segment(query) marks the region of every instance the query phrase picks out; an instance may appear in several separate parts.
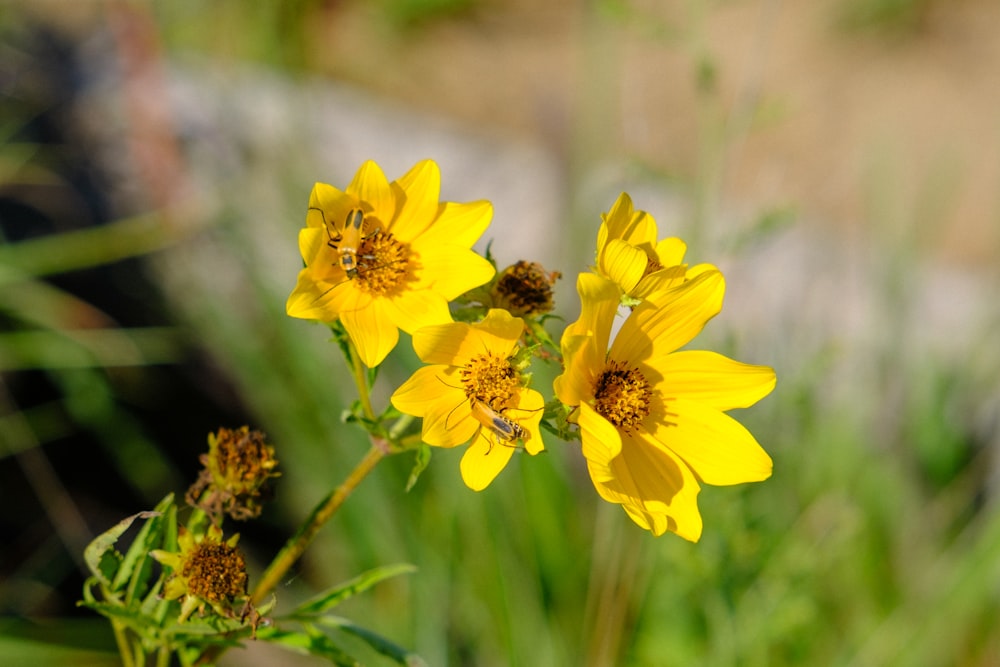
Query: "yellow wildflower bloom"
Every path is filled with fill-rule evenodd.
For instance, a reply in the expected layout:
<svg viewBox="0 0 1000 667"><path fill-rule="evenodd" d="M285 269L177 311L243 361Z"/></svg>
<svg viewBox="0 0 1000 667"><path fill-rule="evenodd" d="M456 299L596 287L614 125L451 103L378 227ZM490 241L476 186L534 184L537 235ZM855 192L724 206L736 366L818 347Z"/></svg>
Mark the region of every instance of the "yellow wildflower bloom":
<svg viewBox="0 0 1000 667"><path fill-rule="evenodd" d="M775 387L775 376L771 368L743 364L709 351L677 351L697 335L708 320L721 310L724 288L723 276L716 270L708 270L658 296L658 303L645 302L630 313L609 348L612 324L619 307L619 287L595 274L580 274L577 287L582 303L580 319L567 327L561 342L566 370L553 383L557 396L564 404L577 408L572 418L580 425L583 452L595 488L606 501L620 504L637 524L657 535L669 530L689 540L698 541L703 525L696 501L701 484L724 485L763 480L770 476L773 462L748 431L724 411L751 406Z"/></svg>
<svg viewBox="0 0 1000 667"><path fill-rule="evenodd" d="M622 304L634 306L650 298L654 293L672 288L706 271L715 270L714 265L702 264L690 267L682 263L687 246L680 238L672 237L657 241L657 226L653 216L642 210L634 210L632 201L628 194L622 192L608 213L602 215L602 223L599 229L597 245L597 273L617 284L621 291Z"/></svg>
<svg viewBox="0 0 1000 667"><path fill-rule="evenodd" d="M379 166L370 160L363 164L345 191L317 182L311 192L305 227L299 234L299 249L306 264L285 307L290 316L327 322L340 320L365 364L370 367L380 364L398 341L398 329L411 333L422 327L452 321L447 303L465 292L489 281L496 272L490 263L471 250L490 222L493 207L486 200L464 204L439 201L440 173L436 162L424 159L399 180L389 183Z"/></svg>
<svg viewBox="0 0 1000 667"><path fill-rule="evenodd" d="M518 441L523 441L525 450L532 455L544 449L539 426L544 405L541 394L526 387L516 359L520 349L518 342L524 330L524 320L512 317L506 310L491 309L482 322L471 324L456 322L422 328L413 335L413 344L418 357L428 365L417 370L391 397L392 404L402 412L422 418L422 440L430 446L453 447L471 442L461 461L461 474L466 485L477 491L486 488L511 459Z"/></svg>

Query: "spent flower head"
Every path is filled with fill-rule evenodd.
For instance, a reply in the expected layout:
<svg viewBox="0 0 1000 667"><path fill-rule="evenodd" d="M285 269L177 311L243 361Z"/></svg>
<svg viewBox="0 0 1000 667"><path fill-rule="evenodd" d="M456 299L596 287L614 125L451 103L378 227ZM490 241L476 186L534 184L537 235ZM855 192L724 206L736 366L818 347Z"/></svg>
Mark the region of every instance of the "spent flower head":
<svg viewBox="0 0 1000 667"><path fill-rule="evenodd" d="M655 293L670 289L706 271L715 270L713 265L702 264L691 267L683 263L687 245L680 239L672 236L658 241L656 221L651 214L641 210L635 210L631 199L627 193L622 193L608 213L602 214L602 223L599 229L596 254L596 272L619 286L621 303L631 307L654 297Z"/></svg>
<svg viewBox="0 0 1000 667"><path fill-rule="evenodd" d="M149 554L172 571L165 585L162 596L167 600L181 599L180 621L186 620L195 609L203 614L207 606L221 616L233 617L232 601L246 596L248 579L244 557L236 547L240 535L234 535L226 541L222 541L222 529L212 523L200 538L182 526L179 528L177 540L179 552L155 550Z"/></svg>
<svg viewBox="0 0 1000 667"><path fill-rule="evenodd" d="M516 317L536 317L552 311L554 307L553 292L554 282L562 276L557 271L547 272L540 263L521 260L503 270L497 278L490 291L493 307L506 310Z"/></svg>
<svg viewBox="0 0 1000 667"><path fill-rule="evenodd" d="M576 409L571 418L579 424L583 452L593 484L603 499L622 506L635 523L657 535L669 530L689 540L699 540L703 523L696 503L701 483L723 485L762 480L770 476L773 462L749 432L725 411L752 405L775 387L775 373L768 367L743 364L709 351L678 351L698 334L708 320L721 310L724 291L724 279L719 271L710 269L634 308L611 342L612 325L619 308L620 286L595 274L580 274L578 281L582 315L566 329L560 342L566 369L554 382L555 393L563 403Z"/></svg>
<svg viewBox="0 0 1000 667"><path fill-rule="evenodd" d="M269 493L268 480L280 475L275 469L279 463L274 457L274 448L266 442L266 436L261 432L244 426L239 429L220 428L218 432L208 435L209 452L200 456L200 461L204 467L200 473L198 480L187 490L186 501L216 518L225 512L238 521L258 517L262 508L261 503Z"/></svg>
<svg viewBox="0 0 1000 667"><path fill-rule="evenodd" d="M305 228L300 231L299 246L305 264L285 307L290 316L327 322L340 321L366 366L377 366L397 344L399 328L411 334L421 327L451 321L448 303L465 292L490 280L496 271L490 263L470 249L491 222L492 206L486 201L463 203L439 202L440 172L436 162L424 159L401 178L390 183L376 163L367 160L344 191L323 183L316 183L310 196Z"/></svg>
<svg viewBox="0 0 1000 667"><path fill-rule="evenodd" d="M472 324L457 322L422 328L413 335L413 344L418 357L428 365L417 370L391 397L392 404L401 412L422 418L422 440L430 446L453 447L472 442L461 460L461 474L466 485L475 490L485 489L510 461L519 441L528 453L535 454L543 450L540 426L544 401L540 393L527 387L519 360L521 349L518 342L524 331L524 320L512 317L506 310L491 309L481 322Z"/></svg>

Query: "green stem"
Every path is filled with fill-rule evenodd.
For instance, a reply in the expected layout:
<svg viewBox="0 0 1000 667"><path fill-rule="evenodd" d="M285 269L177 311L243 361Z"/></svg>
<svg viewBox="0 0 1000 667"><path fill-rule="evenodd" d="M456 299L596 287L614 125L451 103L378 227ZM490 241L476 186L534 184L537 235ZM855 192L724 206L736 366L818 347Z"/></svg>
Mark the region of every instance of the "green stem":
<svg viewBox="0 0 1000 667"><path fill-rule="evenodd" d="M352 341L349 341L350 357L350 361L352 368L352 375L356 385L364 413L367 418L374 420L376 417L371 402L369 389L366 374L367 369L361 360Z"/></svg>
<svg viewBox="0 0 1000 667"><path fill-rule="evenodd" d="M158 651L157 658L157 667L169 667L172 654L172 652L167 645L162 645Z"/></svg>
<svg viewBox="0 0 1000 667"><path fill-rule="evenodd" d="M264 572L251 596L252 602L257 605L275 588L312 541L319 529L331 518L357 486L389 452L389 443L381 439L373 439L372 447L352 471L345 481L324 498L313 511L309 518L298 531L287 543Z"/></svg>
<svg viewBox="0 0 1000 667"><path fill-rule="evenodd" d="M123 667L134 667L134 663L133 658L129 644L125 635L125 626L116 620L112 619L111 622L117 646L122 659Z"/></svg>

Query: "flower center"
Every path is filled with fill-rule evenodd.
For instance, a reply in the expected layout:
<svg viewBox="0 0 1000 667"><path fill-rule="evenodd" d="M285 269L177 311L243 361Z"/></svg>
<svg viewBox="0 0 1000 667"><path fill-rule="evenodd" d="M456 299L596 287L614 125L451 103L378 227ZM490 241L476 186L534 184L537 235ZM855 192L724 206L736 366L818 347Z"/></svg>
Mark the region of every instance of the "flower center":
<svg viewBox="0 0 1000 667"><path fill-rule="evenodd" d="M665 268L661 263L652 256L648 256L647 264L642 276L644 278L651 274L664 268Z"/></svg>
<svg viewBox="0 0 1000 667"><path fill-rule="evenodd" d="M639 426L644 418L650 414L651 387L641 371L616 361L610 361L604 371L599 375L595 384L595 410L614 425L628 433Z"/></svg>
<svg viewBox="0 0 1000 667"><path fill-rule="evenodd" d="M520 386L520 376L507 359L488 353L475 356L460 372L466 396L471 399L484 402L492 409L498 412L510 406Z"/></svg>
<svg viewBox="0 0 1000 667"><path fill-rule="evenodd" d="M383 296L398 292L408 278L409 261L411 254L408 246L396 240L392 234L380 230L363 238L358 249L357 283L360 288L375 296Z"/></svg>
<svg viewBox="0 0 1000 667"><path fill-rule="evenodd" d="M182 575L187 578L188 591L195 596L213 602L228 600L246 593L247 577L245 562L243 557L236 548L224 543L200 543L184 564Z"/></svg>

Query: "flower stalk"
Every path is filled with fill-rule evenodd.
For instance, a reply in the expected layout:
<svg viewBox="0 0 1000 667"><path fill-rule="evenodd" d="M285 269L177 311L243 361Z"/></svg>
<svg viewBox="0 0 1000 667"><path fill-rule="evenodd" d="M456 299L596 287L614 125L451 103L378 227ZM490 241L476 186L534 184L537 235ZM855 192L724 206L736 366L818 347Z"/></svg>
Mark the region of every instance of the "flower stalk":
<svg viewBox="0 0 1000 667"><path fill-rule="evenodd" d="M354 490L361 482L389 452L389 443L383 439L373 438L371 448L343 482L323 499L316 507L307 520L281 550L262 575L251 595L252 604L258 605L278 585L290 568L294 565L322 527L339 509Z"/></svg>

